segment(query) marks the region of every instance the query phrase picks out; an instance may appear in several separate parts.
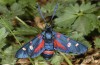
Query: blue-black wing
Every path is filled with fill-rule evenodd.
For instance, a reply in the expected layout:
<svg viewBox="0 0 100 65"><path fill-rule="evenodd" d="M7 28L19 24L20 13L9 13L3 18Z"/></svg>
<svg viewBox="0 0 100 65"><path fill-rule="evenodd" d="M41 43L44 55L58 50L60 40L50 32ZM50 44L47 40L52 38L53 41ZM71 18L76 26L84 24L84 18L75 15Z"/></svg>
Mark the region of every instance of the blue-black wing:
<svg viewBox="0 0 100 65"><path fill-rule="evenodd" d="M39 35L37 36L29 42L22 46L17 52L15 56L17 58L29 58L27 57L33 58L41 54L44 50L44 40L42 39L42 35Z"/></svg>
<svg viewBox="0 0 100 65"><path fill-rule="evenodd" d="M54 46L55 50L56 50L67 53L80 54L82 54L86 52L87 51L87 47L81 43L75 41L64 35L60 33L53 32L54 34Z"/></svg>

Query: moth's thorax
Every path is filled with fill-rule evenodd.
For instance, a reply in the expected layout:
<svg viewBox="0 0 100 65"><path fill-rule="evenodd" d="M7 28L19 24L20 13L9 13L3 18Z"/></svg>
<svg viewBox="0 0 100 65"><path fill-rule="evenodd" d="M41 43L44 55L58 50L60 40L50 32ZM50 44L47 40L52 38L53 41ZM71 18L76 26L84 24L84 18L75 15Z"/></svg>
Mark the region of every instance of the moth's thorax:
<svg viewBox="0 0 100 65"><path fill-rule="evenodd" d="M51 43L53 39L53 37L52 28L48 26L49 27L46 27L43 33L43 39L44 39L46 43Z"/></svg>
<svg viewBox="0 0 100 65"><path fill-rule="evenodd" d="M50 32L46 33L45 34L45 38L48 39L52 39L52 33L48 33Z"/></svg>

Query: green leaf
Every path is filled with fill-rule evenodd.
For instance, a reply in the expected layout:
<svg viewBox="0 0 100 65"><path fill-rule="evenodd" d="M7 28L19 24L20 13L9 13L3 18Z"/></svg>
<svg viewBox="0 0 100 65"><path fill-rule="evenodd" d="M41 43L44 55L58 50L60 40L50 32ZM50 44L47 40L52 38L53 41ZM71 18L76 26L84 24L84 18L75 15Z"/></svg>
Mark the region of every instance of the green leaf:
<svg viewBox="0 0 100 65"><path fill-rule="evenodd" d="M19 6L20 4L25 13L24 16L28 16L26 15L31 16L28 18L36 16L38 11L37 12L36 4L37 0L19 0L18 2ZM26 17L21 16L24 18Z"/></svg>
<svg viewBox="0 0 100 65"><path fill-rule="evenodd" d="M66 15L65 15L59 18L55 19L55 24L59 26L60 27L65 27L63 28L70 27L75 20L77 16L68 14ZM69 16L68 17L68 15L69 15Z"/></svg>
<svg viewBox="0 0 100 65"><path fill-rule="evenodd" d="M66 28L66 27L70 27L73 24L77 17L77 15L75 15L79 9L80 9L78 8L79 6L76 4L75 7L72 5L69 6L70 6L65 8L65 11L62 16L59 16L59 18L55 19L55 24L61 27L65 27ZM77 6L78 6L78 7Z"/></svg>
<svg viewBox="0 0 100 65"><path fill-rule="evenodd" d="M9 47L5 50L4 49L4 54L7 54L12 55L8 53L12 53L12 51L13 47L11 46Z"/></svg>
<svg viewBox="0 0 100 65"><path fill-rule="evenodd" d="M58 4L58 7L55 14L56 16L60 15L58 16L62 15L63 10L64 12L64 6L65 8L64 3L66 2L62 1L59 1L55 0L51 2L46 4L45 6L41 6L41 10L43 13L45 17L50 16L52 16L53 15L55 6ZM57 1L57 2L56 3L56 1ZM59 4L59 2L60 2L60 3Z"/></svg>
<svg viewBox="0 0 100 65"><path fill-rule="evenodd" d="M81 33L77 33L79 32L76 31L72 32L73 33L69 36L72 38L76 40L77 40L82 37L83 37L83 34Z"/></svg>
<svg viewBox="0 0 100 65"><path fill-rule="evenodd" d="M86 14L85 17L92 23L90 23L92 27L92 31L93 30L96 28L98 28L98 24L100 24L97 20L97 16L94 14Z"/></svg>
<svg viewBox="0 0 100 65"><path fill-rule="evenodd" d="M16 61L14 57L15 53L15 50L13 46L8 47L5 51L2 52L2 59L3 59L1 63L1 64L5 64L14 65L14 64ZM9 61L9 59L10 59L10 60Z"/></svg>
<svg viewBox="0 0 100 65"><path fill-rule="evenodd" d="M9 4L10 5L15 2L17 1L15 0L0 0L0 4L5 4L3 5Z"/></svg>
<svg viewBox="0 0 100 65"><path fill-rule="evenodd" d="M34 6L35 6L36 2L36 0L19 0L18 3L22 5L20 6L26 7L31 6L29 5Z"/></svg>
<svg viewBox="0 0 100 65"><path fill-rule="evenodd" d="M81 4L80 8L80 12L81 11L85 13L91 13L95 11L96 10L95 6L97 5L93 4L92 6L90 2L86 4L85 3Z"/></svg>
<svg viewBox="0 0 100 65"><path fill-rule="evenodd" d="M86 34L90 33L90 32L92 28L93 27L89 24L91 23L86 17L82 16L78 18L72 26L72 30L73 29L77 31L86 35Z"/></svg>
<svg viewBox="0 0 100 65"><path fill-rule="evenodd" d="M89 31L95 30L93 29L97 28L97 22L96 24L97 20L96 15L92 14L92 11L93 13L95 9L92 8L95 8L95 5L92 5L89 3L85 4L81 4L80 7L78 4L72 5L69 6L65 8L65 11L62 16L60 16L55 20L55 24L61 27L66 27L64 28L68 27L71 28L71 26L73 30L76 30L85 34L85 35L89 33L91 32ZM86 29L87 28L89 29Z"/></svg>
<svg viewBox="0 0 100 65"><path fill-rule="evenodd" d="M98 18L97 23L98 25L97 26L99 27L97 28L99 33L100 33L100 16L96 17Z"/></svg>
<svg viewBox="0 0 100 65"><path fill-rule="evenodd" d="M83 44L89 48L93 47L92 46L90 42L83 38L82 40L81 40Z"/></svg>
<svg viewBox="0 0 100 65"><path fill-rule="evenodd" d="M2 14L2 16L10 20L12 20L15 16L24 14L25 11L23 10L23 6L19 5L21 4L15 3L11 5L10 5L9 9L7 9L9 8L4 5L0 5L0 11Z"/></svg>
<svg viewBox="0 0 100 65"><path fill-rule="evenodd" d="M64 28L60 27L56 27L53 29L57 32L63 33L64 34L68 34L66 35L71 34L69 33L73 31L69 28Z"/></svg>
<svg viewBox="0 0 100 65"><path fill-rule="evenodd" d="M80 10L80 8L78 4L73 5L75 6L71 5L70 4L70 8L75 12L73 13L78 13Z"/></svg>
<svg viewBox="0 0 100 65"><path fill-rule="evenodd" d="M77 0L64 0L70 3L76 3Z"/></svg>
<svg viewBox="0 0 100 65"><path fill-rule="evenodd" d="M8 34L8 33L4 27L0 29L0 51L1 53L1 49L5 44L6 39L5 39Z"/></svg>
<svg viewBox="0 0 100 65"><path fill-rule="evenodd" d="M48 13L44 16L51 16L52 15L54 11L54 7L56 6L56 3L49 3L45 5L46 6L41 7L41 11L44 13Z"/></svg>
<svg viewBox="0 0 100 65"><path fill-rule="evenodd" d="M28 28L24 26L20 28L16 28L18 29L13 31L13 33L16 35L34 35L38 33L38 30L34 27L30 27Z"/></svg>
<svg viewBox="0 0 100 65"><path fill-rule="evenodd" d="M8 10L6 6L4 5L0 5L0 13L5 14L3 13L8 13Z"/></svg>
<svg viewBox="0 0 100 65"><path fill-rule="evenodd" d="M59 55L55 55L52 59L51 64L56 65L60 65L60 64L63 60L63 58Z"/></svg>
<svg viewBox="0 0 100 65"><path fill-rule="evenodd" d="M8 31L7 33L5 28L1 28L0 31L0 40L4 39L8 34Z"/></svg>
<svg viewBox="0 0 100 65"><path fill-rule="evenodd" d="M96 39L94 41L95 44L94 44L96 48L100 48L100 38L98 37L96 37Z"/></svg>
<svg viewBox="0 0 100 65"><path fill-rule="evenodd" d="M24 11L21 5L17 3L14 3L11 7L11 11L12 15L16 15L15 16L24 14Z"/></svg>
<svg viewBox="0 0 100 65"><path fill-rule="evenodd" d="M6 27L4 28L9 27L12 31L13 27L12 25L13 25L11 21L4 17L1 17L0 22L0 26L2 27Z"/></svg>
<svg viewBox="0 0 100 65"><path fill-rule="evenodd" d="M79 32L83 33L85 35L89 34L90 32L97 28L98 28L98 24L96 16L93 14L86 14L86 15L78 17L78 18L72 26L72 29L77 30Z"/></svg>

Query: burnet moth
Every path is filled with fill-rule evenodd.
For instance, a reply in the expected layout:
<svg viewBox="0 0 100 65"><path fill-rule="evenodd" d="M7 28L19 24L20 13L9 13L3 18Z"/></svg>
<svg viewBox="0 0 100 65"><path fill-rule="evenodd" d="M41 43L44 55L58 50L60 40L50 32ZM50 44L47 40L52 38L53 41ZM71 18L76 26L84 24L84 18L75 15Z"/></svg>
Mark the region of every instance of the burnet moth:
<svg viewBox="0 0 100 65"><path fill-rule="evenodd" d="M46 25L42 33L41 31L41 34L39 34L34 38L20 48L17 52L15 56L17 58L26 58L31 57L29 58L34 58L40 55L42 55L46 60L51 58L55 52L54 52L55 50L66 53L66 54L70 53L77 54L82 54L86 52L87 51L87 47L81 43L71 39L68 37L60 33L54 31L52 25L48 25L43 15L42 14L41 9L40 11L40 7L38 4L38 10L40 14ZM58 4L57 4L54 9L54 12L51 18L51 23L52 21L52 20L55 15L55 13L58 7Z"/></svg>

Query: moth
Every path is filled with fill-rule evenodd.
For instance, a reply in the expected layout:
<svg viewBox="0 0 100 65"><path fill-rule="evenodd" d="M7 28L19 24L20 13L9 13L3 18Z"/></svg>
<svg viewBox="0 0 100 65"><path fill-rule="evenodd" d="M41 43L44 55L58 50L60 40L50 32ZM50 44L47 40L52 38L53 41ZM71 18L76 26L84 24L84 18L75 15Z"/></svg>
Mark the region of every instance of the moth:
<svg viewBox="0 0 100 65"><path fill-rule="evenodd" d="M86 52L87 51L87 47L81 43L74 40L70 38L69 37L55 31L53 29L52 25L48 25L43 15L42 14L41 9L40 11L40 7L38 4L38 10L42 18L43 18L46 25L43 31L44 32L42 32L39 34L34 38L20 48L16 53L15 57L18 58L26 58L31 57L29 58L34 58L40 55L42 55L44 59L48 60L49 59L54 55L55 51L56 50L67 54L69 53L78 54L82 54ZM51 22L52 20L55 15L56 9L57 11L58 4L57 4L54 9L54 12L51 18Z"/></svg>

